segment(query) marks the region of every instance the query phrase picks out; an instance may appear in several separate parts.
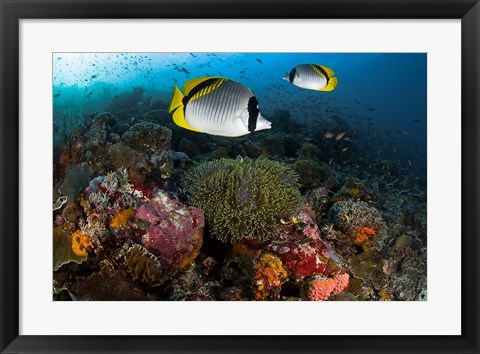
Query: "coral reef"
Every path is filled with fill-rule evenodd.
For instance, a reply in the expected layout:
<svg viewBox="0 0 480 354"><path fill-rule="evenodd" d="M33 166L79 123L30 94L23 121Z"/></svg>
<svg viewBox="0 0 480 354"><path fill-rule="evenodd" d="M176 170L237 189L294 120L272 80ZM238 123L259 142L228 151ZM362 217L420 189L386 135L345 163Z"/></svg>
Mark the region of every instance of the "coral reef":
<svg viewBox="0 0 480 354"><path fill-rule="evenodd" d="M280 219L295 212L300 202L300 194L297 188L296 181L298 177L293 171L283 164L265 159L252 160L247 158L242 161L223 159L203 163L190 169L184 177L184 187L189 195L189 199L192 204L204 210L212 233L217 239L234 243L244 238L263 240L278 236L280 232Z"/></svg>
<svg viewBox="0 0 480 354"><path fill-rule="evenodd" d="M53 300L160 300L204 301L217 300L242 301L250 300L377 301L424 301L427 296L427 249L426 182L413 176L410 161L402 160L389 142L362 131L359 115L346 116L328 106L306 121L301 110L271 110L268 115L275 129L233 139L192 132L176 126L167 111L167 95L162 93L153 103L142 87L128 92L108 93L100 111L81 109L74 105L54 111L55 136L53 175Z"/></svg>

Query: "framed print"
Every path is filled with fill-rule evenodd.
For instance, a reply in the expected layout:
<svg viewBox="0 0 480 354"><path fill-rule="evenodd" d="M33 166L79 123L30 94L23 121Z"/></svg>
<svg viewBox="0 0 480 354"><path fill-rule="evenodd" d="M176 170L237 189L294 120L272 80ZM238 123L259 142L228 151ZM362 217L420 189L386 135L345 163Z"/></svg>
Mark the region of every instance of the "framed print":
<svg viewBox="0 0 480 354"><path fill-rule="evenodd" d="M42 352L313 352L478 353L478 171L479 5L477 1L344 1L337 3L319 0L306 3L266 1L109 2L39 1L24 2L2 1L1 235L2 289L1 351L7 353Z"/></svg>

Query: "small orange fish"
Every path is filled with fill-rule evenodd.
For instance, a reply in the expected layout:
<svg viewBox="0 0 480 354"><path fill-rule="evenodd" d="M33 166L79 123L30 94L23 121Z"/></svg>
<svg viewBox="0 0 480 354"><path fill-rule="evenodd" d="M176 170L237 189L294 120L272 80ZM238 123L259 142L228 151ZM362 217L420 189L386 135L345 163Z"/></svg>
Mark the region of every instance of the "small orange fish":
<svg viewBox="0 0 480 354"><path fill-rule="evenodd" d="M349 147L346 147L342 149L342 152L344 152L348 151Z"/></svg>
<svg viewBox="0 0 480 354"><path fill-rule="evenodd" d="M345 132L342 132L338 134L335 139L338 141L339 140L345 135Z"/></svg>
<svg viewBox="0 0 480 354"><path fill-rule="evenodd" d="M330 132L328 132L324 134L324 136L326 139L330 139L333 138L334 134Z"/></svg>

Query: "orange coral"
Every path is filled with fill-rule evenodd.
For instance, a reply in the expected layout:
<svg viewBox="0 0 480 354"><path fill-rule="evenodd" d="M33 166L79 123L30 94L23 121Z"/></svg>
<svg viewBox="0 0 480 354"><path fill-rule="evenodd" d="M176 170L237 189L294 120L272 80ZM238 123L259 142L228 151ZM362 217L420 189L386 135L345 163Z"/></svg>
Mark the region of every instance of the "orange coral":
<svg viewBox="0 0 480 354"><path fill-rule="evenodd" d="M110 223L110 227L113 228L118 228L126 224L127 222L135 213L134 209L130 208L119 212L111 219Z"/></svg>
<svg viewBox="0 0 480 354"><path fill-rule="evenodd" d="M359 232L357 233L356 238L354 242L358 244L370 244L371 240L371 236L375 236L376 232L373 228L365 226L361 228Z"/></svg>
<svg viewBox="0 0 480 354"><path fill-rule="evenodd" d="M253 295L255 300L264 300L271 299L275 300L278 299L281 289L281 287L287 278L287 272L279 258L270 254L263 254L255 265L254 268L255 273L253 279Z"/></svg>
<svg viewBox="0 0 480 354"><path fill-rule="evenodd" d="M88 255L87 248L92 240L93 239L89 236L85 234L80 230L76 230L71 236L72 242L72 249L73 251L76 255L84 257Z"/></svg>

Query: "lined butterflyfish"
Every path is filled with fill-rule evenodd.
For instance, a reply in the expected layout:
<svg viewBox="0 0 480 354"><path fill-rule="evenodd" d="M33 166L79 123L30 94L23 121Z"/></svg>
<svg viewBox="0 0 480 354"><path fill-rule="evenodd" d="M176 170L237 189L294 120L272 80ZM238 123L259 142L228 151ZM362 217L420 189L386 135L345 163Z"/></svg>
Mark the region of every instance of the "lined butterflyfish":
<svg viewBox="0 0 480 354"><path fill-rule="evenodd" d="M184 94L175 86L173 97L168 111L173 113L173 120L178 126L190 130L215 135L231 137L243 136L251 132L271 128L271 123L260 114L257 100L250 89L235 81L226 78L216 77L204 77L191 80L184 84Z"/></svg>
<svg viewBox="0 0 480 354"><path fill-rule="evenodd" d="M334 90L338 83L338 79L334 76L334 72L328 67L316 64L302 64L294 67L283 79L300 88L323 91L330 91Z"/></svg>

